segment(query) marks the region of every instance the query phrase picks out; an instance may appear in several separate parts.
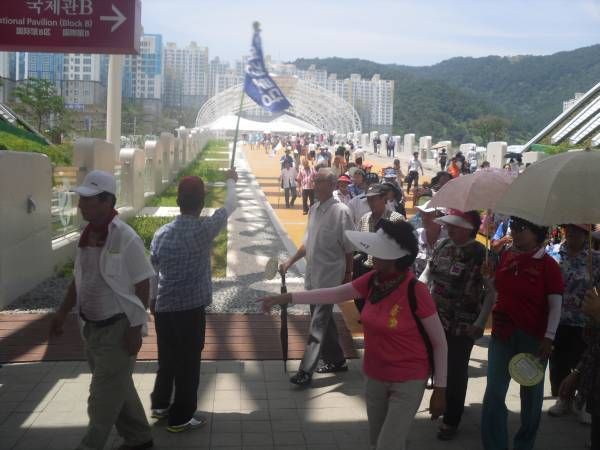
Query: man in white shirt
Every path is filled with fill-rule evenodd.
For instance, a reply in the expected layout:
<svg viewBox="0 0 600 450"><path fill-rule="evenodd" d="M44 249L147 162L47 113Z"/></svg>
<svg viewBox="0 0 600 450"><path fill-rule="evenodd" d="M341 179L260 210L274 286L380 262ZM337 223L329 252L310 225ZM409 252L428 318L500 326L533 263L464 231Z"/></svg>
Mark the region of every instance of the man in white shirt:
<svg viewBox="0 0 600 450"><path fill-rule="evenodd" d="M284 189L285 205L286 208L294 208L294 203L297 197L296 179L298 175L297 171L289 161L284 161L280 176L280 186ZM290 193L291 195L291 202L290 199Z"/></svg>
<svg viewBox="0 0 600 450"><path fill-rule="evenodd" d="M418 190L419 178L419 169L422 175L424 175L424 170L420 160L419 161L419 156L418 152L413 152L413 159L409 161L408 165L407 188L407 194L410 194L410 190L413 182L415 187L415 191Z"/></svg>
<svg viewBox="0 0 600 450"><path fill-rule="evenodd" d="M63 331L63 325L68 313L75 307L84 324L82 331L86 352L92 375L88 405L89 424L78 449L103 449L114 425L124 440L121 449L139 450L151 448L153 444L151 432L144 410L134 385L132 375L137 355L142 343L142 334L146 332L148 315L146 311L149 295L149 279L154 275L154 271L146 256L143 242L133 229L116 217L116 180L112 174L95 170L88 174L81 185L73 190L80 195L78 207L88 224L81 234L75 261L74 278L63 302L52 319L51 334L60 335Z"/></svg>
<svg viewBox="0 0 600 450"><path fill-rule="evenodd" d="M352 255L353 247L344 234L346 230L355 230L348 207L333 198L333 192L336 182L335 174L328 168L323 168L315 175L315 194L319 201L310 208L307 229L301 246L291 258L280 266L280 270L284 273L301 258L306 257L305 290L338 286L352 279ZM339 344L337 330L333 317L333 305L311 305L311 316L310 334L299 370L290 380L291 383L303 386L309 385L312 379L312 374L315 370L319 373L328 373L348 370L342 348ZM323 362L318 366L320 356Z"/></svg>

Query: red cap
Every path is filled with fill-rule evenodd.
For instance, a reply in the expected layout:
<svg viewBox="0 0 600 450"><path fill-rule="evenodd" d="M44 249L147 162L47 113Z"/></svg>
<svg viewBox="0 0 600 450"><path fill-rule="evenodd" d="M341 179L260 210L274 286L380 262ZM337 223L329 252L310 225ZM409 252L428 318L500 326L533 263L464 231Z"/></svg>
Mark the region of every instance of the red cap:
<svg viewBox="0 0 600 450"><path fill-rule="evenodd" d="M341 182L352 183L352 181L350 177L347 175L343 174L338 178L338 182Z"/></svg>
<svg viewBox="0 0 600 450"><path fill-rule="evenodd" d="M194 176L186 176L181 179L178 186L178 195L183 196L192 196L200 198L204 196L204 184L201 178Z"/></svg>

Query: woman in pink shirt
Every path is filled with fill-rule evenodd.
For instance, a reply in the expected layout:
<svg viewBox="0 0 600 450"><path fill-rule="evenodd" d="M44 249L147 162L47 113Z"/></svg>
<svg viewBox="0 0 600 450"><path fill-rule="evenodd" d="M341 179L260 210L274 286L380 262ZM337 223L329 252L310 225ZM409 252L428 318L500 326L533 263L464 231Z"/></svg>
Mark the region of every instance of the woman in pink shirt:
<svg viewBox="0 0 600 450"><path fill-rule="evenodd" d="M377 233L347 231L346 236L359 251L366 252L373 256L373 270L349 283L335 287L262 298L264 312L269 310L273 305L290 303L305 304L340 303L352 298L367 298L361 314L365 346L363 369L366 379L366 401L371 447L378 450L405 450L407 435L423 396L427 381L434 368L434 386L429 409L433 418L439 417L445 409L447 346L443 329L433 300L426 286L416 280L410 269L418 252L418 245L411 225L406 222L393 223L382 219Z"/></svg>
<svg viewBox="0 0 600 450"><path fill-rule="evenodd" d="M314 203L314 181L315 171L313 167L312 168L309 162L305 157L302 161L302 167L299 171L297 178L297 181L299 185L301 190L303 210L303 214L307 216L309 208L309 201L311 207Z"/></svg>

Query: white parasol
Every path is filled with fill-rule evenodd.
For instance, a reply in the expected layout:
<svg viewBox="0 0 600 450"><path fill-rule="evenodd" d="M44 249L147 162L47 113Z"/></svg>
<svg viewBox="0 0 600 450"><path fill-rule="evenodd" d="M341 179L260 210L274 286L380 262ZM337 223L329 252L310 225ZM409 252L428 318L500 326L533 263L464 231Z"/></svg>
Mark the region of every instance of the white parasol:
<svg viewBox="0 0 600 450"><path fill-rule="evenodd" d="M446 183L433 197L428 206L431 208L438 207L456 209L464 212L473 210L494 209L499 199L502 198L511 184L515 179L514 175L504 170L480 170L473 173L455 178Z"/></svg>

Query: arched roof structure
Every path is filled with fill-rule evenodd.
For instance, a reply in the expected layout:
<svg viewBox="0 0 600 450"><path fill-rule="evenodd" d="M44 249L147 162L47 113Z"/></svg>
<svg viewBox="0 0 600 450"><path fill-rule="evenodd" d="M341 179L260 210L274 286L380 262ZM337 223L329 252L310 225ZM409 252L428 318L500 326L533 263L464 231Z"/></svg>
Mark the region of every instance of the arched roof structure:
<svg viewBox="0 0 600 450"><path fill-rule="evenodd" d="M576 102L563 112L525 145L524 150L528 150L535 144L559 145L564 144L568 146L581 146L588 145L591 147L596 147L600 146L600 83L598 83L579 98Z"/></svg>
<svg viewBox="0 0 600 450"><path fill-rule="evenodd" d="M337 95L313 83L290 76L273 76L274 80L281 89L292 105L285 113L301 120L307 122L323 132L335 132L339 134L354 132L360 133L362 128L361 121L357 112L350 104ZM243 85L241 84L230 88L214 96L203 105L197 115L196 126L201 128L206 127L221 117L232 114L238 114L240 107L240 98ZM246 95L241 112L250 112L258 106Z"/></svg>

